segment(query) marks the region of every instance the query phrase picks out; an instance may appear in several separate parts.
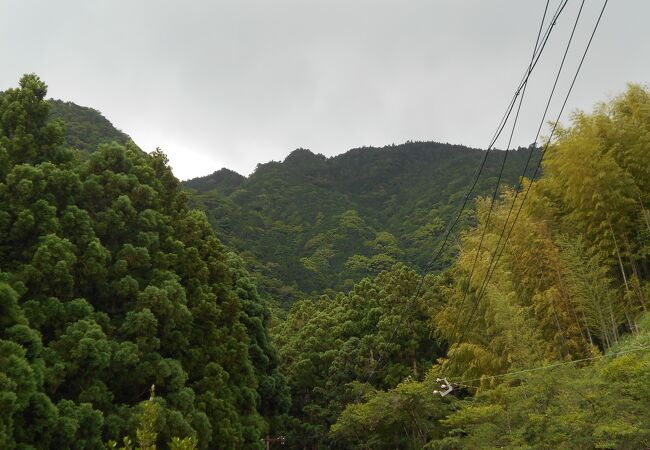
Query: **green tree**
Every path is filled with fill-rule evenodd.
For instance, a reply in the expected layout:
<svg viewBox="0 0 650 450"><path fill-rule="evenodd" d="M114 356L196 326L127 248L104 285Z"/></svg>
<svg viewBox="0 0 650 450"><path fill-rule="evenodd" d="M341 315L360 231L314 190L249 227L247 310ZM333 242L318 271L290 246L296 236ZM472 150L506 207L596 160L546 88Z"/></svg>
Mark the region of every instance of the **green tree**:
<svg viewBox="0 0 650 450"><path fill-rule="evenodd" d="M62 448L103 448L103 441L126 437L125 446L138 435L141 402L154 383L160 395L143 406L158 410L139 442L140 447L259 448L261 434L282 420L289 403L285 379L278 373L274 347L268 340L268 308L256 293L253 279L216 237L204 214L191 209L161 150L145 155L133 143L103 145L84 159L64 147L61 123L48 120L45 84L33 75L25 75L17 88L0 93L0 304L3 314L0 324L0 358L6 359L0 369L0 388L3 413L0 441L9 447ZM187 440L172 441L173 437L191 437Z"/></svg>

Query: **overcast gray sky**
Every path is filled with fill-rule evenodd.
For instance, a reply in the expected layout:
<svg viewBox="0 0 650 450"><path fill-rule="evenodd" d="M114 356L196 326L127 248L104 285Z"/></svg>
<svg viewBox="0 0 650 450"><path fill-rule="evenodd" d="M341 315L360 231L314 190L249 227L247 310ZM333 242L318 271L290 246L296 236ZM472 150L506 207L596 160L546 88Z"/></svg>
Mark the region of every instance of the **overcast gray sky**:
<svg viewBox="0 0 650 450"><path fill-rule="evenodd" d="M208 174L224 166L248 175L257 163L281 159L298 146L331 156L359 146L399 143L409 140L434 140L485 148L530 56L545 0L436 1L416 0L233 0L229 1L101 0L0 0L0 90L15 86L22 73L35 72L49 85L49 96L96 108L148 152L159 146L168 154L175 172L181 179ZM611 0L568 107L590 109L594 104L622 91L628 81L646 84L649 80L650 0ZM528 89L516 144L530 144L565 42L580 2L570 0ZM575 42L576 51L583 48L602 1L587 0ZM575 69L577 53L571 53L566 75ZM560 87L563 94L569 76ZM550 0L553 10L559 0Z"/></svg>

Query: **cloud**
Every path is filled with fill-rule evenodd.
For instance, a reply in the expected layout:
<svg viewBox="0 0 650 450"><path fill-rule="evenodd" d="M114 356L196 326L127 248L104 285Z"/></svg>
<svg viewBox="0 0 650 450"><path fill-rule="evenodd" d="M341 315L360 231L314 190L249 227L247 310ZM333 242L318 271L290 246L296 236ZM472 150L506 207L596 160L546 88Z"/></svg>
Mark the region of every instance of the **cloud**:
<svg viewBox="0 0 650 450"><path fill-rule="evenodd" d="M167 152L179 178L203 175L225 166L247 175L260 162L283 159L295 147L305 147L332 156L355 146L391 144L411 139L427 139L485 147L529 58L545 2L479 1L379 1L244 0L236 1L71 0L60 2L25 0L0 0L0 52L3 56L0 89L15 85L22 72L36 72L50 85L50 95L96 108L148 150L160 147ZM611 2L569 106L587 108L624 88L627 81L646 82L650 63L638 50L650 47L650 34L644 31L650 3L639 1ZM528 91L517 144L530 144L557 64L578 2L570 2ZM601 2L587 2L575 47L582 46Z"/></svg>

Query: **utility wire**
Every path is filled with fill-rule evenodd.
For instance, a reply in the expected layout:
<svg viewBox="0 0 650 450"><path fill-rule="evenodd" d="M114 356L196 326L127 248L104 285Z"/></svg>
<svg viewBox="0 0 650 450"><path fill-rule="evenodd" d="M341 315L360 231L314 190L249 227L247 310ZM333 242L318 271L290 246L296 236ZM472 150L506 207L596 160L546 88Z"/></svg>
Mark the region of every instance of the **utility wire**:
<svg viewBox="0 0 650 450"><path fill-rule="evenodd" d="M523 78L520 82L506 110L478 168L475 174L473 182L461 201L460 210L453 220L450 220L445 231L443 241L436 252L425 266L419 280L414 293L407 303L404 312L410 308L410 300L418 297L422 288L426 274L427 274L436 260L442 253L453 229L459 221L471 195L475 188L486 163L488 155L498 138L501 134L514 108L517 99L522 92L527 84L529 78L539 59L545 48L549 38L558 18L568 2L568 0L564 0L559 3L555 13L545 33L541 43L539 41L539 32L536 40L535 49L533 56L533 61L527 68ZM366 383L370 380L376 371L380 366L384 356L380 354L377 361L369 374L366 378ZM402 313L398 322L394 328L388 341L388 346L392 342L396 334L404 319L404 314ZM544 18L546 14L548 2L544 12ZM544 19L543 19L539 30L543 27Z"/></svg>
<svg viewBox="0 0 650 450"><path fill-rule="evenodd" d="M562 105L553 126L549 137L545 144L532 177L525 192L516 214L506 236L503 247L499 250L499 245L503 239L504 233L508 224L507 218L494 252L492 255L484 281L482 284L473 309L467 322L463 333L448 361L452 360L464 338L474 316L476 312L490 280L496 269L498 263L505 247L505 243L508 241L516 223L536 177L538 173L545 154L549 146L563 112L567 103L594 37L608 2L608 0L605 0L591 34L573 78ZM565 60L584 4L583 0L566 49L553 88L552 94L557 84L557 80L561 71ZM517 193L523 185L523 175L517 189ZM516 200L515 196L511 208L511 212L514 207ZM547 110L550 103L550 98L547 104ZM537 140L540 131L538 130Z"/></svg>
<svg viewBox="0 0 650 450"><path fill-rule="evenodd" d="M473 313L475 312L478 305L487 288L487 285L495 271L499 260L521 212L524 204L526 200L541 166L542 161L549 146L567 102L585 58L603 13L608 0L606 0L591 35L564 101L552 128L549 138L545 144L530 182L527 187L522 200L504 241L502 237L508 225L509 216L515 205L516 200L516 196L523 184L523 176L520 181L517 192L514 199L500 235L495 252L492 256L484 281L479 291L479 295ZM503 240L503 246L495 259L496 250L501 242ZM543 118L538 129L536 140L539 135L543 123L546 118ZM557 77L553 89L554 90L557 83ZM547 110L550 103L550 98L547 104ZM468 322L471 322L471 316ZM566 51L564 56L566 58Z"/></svg>
<svg viewBox="0 0 650 450"><path fill-rule="evenodd" d="M533 58L534 62L526 68L522 77L518 84L518 87L501 119L486 151L489 153L493 145L497 140L501 131L506 121L519 93L523 88L527 81L530 74L536 65L549 38L552 30L556 24L558 18L568 2L568 0L560 0L551 20L540 42L539 31L533 53ZM547 1L542 20L540 24L540 28L543 28L543 26L547 12L549 0Z"/></svg>
<svg viewBox="0 0 650 450"><path fill-rule="evenodd" d="M517 197L515 196L508 215L505 222L493 254L490 259L484 280L478 291L478 296L462 334L455 347L452 354L448 360L450 362L455 356L460 345L463 341L487 286L486 280L490 279L496 268L496 264L492 265L498 252L498 249L506 230L510 214L514 207ZM565 51L556 75L555 80L539 125L535 139L536 142L546 119L546 115L550 104L554 95L556 87L565 63L566 59L584 4L584 0L582 0L572 31L566 46ZM517 188L517 194L523 182L528 165L534 149L532 146L528 160ZM443 367L443 374L446 372Z"/></svg>
<svg viewBox="0 0 650 450"><path fill-rule="evenodd" d="M516 114L513 122L509 138L495 188L492 197L486 220L469 276L455 321L450 336L449 342L454 342L458 325L460 321L460 316L470 289L472 280L482 248L484 240L489 224L490 219L498 194L508 154L519 117L527 86L527 79L521 94ZM534 47L529 66L529 70L535 60L535 57L550 0L547 0Z"/></svg>
<svg viewBox="0 0 650 450"><path fill-rule="evenodd" d="M527 373L555 368L557 367L595 360L608 358L650 349L647 345L642 347L639 347L614 353L601 355L569 361L562 362L526 369L495 375L486 375L482 377L468 380L463 380L456 382L450 382L450 384L473 388L477 388L476 386L472 386L467 384L487 379L501 378Z"/></svg>
<svg viewBox="0 0 650 450"><path fill-rule="evenodd" d="M444 234L443 241L428 263L425 266L424 270L425 274L444 250L450 234L453 229L458 223L467 204L471 195L475 189L490 152L501 134L513 110L517 99L525 87L532 72L536 66L546 45L558 18L569 1L565 0L559 4L555 14L545 33L542 44L540 44L539 50L534 58L534 62L528 66L503 116L479 166L476 172L472 183L468 191L461 200L461 207L454 219L449 222Z"/></svg>

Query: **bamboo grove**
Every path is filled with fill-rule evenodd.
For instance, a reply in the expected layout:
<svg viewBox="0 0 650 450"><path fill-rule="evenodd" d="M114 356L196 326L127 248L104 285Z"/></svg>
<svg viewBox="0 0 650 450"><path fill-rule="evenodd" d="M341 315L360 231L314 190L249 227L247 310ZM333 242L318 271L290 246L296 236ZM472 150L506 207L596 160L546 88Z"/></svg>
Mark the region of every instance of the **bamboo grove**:
<svg viewBox="0 0 650 450"><path fill-rule="evenodd" d="M488 284L484 283L506 220L513 221L511 210L518 211L524 195L515 195L514 187L504 187L498 199L480 249L479 244L491 201L487 198L476 201L477 226L462 234L457 261L444 274L427 276L423 295L401 312L407 315L398 330L397 346L385 336L373 335L373 345L363 346L364 334L357 336L367 353L360 372L368 374L373 364L373 352L383 352L390 360L364 388L362 402L352 395L352 404L327 403L324 411L330 414L330 431L321 439L338 448L639 448L648 445L650 416L643 406L649 399L650 358L647 347L650 330L646 315L650 290L650 225L647 207L650 201L650 95L643 87L631 84L623 95L597 106L593 113L576 112L569 126L562 128L547 150L541 179L535 182L507 241ZM311 327L319 327L317 319L305 320L303 304L292 309L279 342L281 355L294 347L284 341ZM318 357L346 350L346 333L338 334L335 327L326 327L330 332ZM444 399L432 393L440 373L457 383L455 395ZM345 316L336 315L341 301L334 300L309 317L333 316L331 322L343 324ZM407 282L398 300L389 300L394 287L380 278L374 280L385 288L382 296L392 307L409 296ZM378 311L369 307L368 314L378 314L376 334L384 322L395 323L388 306ZM304 383L293 371L296 365L290 357L288 377L294 393ZM424 358L410 369L399 361L414 353ZM305 422L314 423L315 416L308 402L302 409ZM547 366L558 366L505 377L493 376ZM347 376L350 393L359 388L357 376ZM406 342L422 344L422 351L414 352ZM469 276L478 251L477 266L469 285ZM401 370L401 378L389 377L391 370ZM606 356L622 351L623 355L612 360ZM325 381L333 376L319 372ZM303 320L297 330L290 325ZM524 179L524 191L531 184Z"/></svg>

